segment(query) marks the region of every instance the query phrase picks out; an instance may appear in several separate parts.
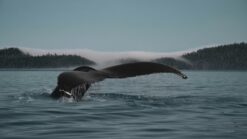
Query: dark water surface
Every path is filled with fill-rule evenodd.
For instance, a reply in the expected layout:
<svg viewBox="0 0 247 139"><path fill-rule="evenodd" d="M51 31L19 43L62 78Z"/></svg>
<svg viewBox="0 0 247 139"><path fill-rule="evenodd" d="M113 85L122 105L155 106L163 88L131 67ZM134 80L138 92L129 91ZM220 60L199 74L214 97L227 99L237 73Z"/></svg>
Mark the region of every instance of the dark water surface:
<svg viewBox="0 0 247 139"><path fill-rule="evenodd" d="M60 71L0 71L0 128L0 139L11 138L21 138L25 139L38 138L98 138L102 139L115 138L121 139L166 138L223 138L241 138L245 139L247 135L247 72L200 72L184 71L190 78L187 80L183 80L172 74L158 74L118 80L110 79L93 85L89 90L82 102L74 102L70 100L53 100L49 98L49 94L56 85L56 78Z"/></svg>

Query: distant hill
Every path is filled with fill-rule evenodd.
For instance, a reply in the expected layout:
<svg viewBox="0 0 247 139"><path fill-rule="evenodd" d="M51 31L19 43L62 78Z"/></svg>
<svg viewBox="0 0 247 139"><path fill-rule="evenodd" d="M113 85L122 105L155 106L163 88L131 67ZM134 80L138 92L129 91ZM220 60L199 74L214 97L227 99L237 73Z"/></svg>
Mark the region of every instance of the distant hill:
<svg viewBox="0 0 247 139"><path fill-rule="evenodd" d="M176 67L180 69L204 70L247 70L247 43L235 43L233 44L223 45L215 47L200 49L198 51L189 53L182 55L182 59L184 59L190 62L181 61L171 58L165 58L155 59L154 61L156 62L165 64Z"/></svg>
<svg viewBox="0 0 247 139"><path fill-rule="evenodd" d="M41 56L32 56L23 52L20 49L16 48L7 48L3 49L0 49L0 68L51 68L70 67L82 65L93 65L96 63L90 60L79 56L73 55L58 55L54 54L54 55L49 54Z"/></svg>
<svg viewBox="0 0 247 139"><path fill-rule="evenodd" d="M161 63L175 67L179 69L198 70L247 70L247 43L233 43L235 44L230 44L207 48L200 49L194 52L187 53L181 56L181 60L166 57L153 60L153 62ZM28 54L24 53L24 52L17 48L7 48L5 49L0 49L0 68L53 68L72 67L82 65L94 65L95 62L85 58L79 56L73 55L63 55L49 54L41 56L32 56ZM136 59L126 58L128 59L122 59L117 62L122 63L127 63L140 61Z"/></svg>

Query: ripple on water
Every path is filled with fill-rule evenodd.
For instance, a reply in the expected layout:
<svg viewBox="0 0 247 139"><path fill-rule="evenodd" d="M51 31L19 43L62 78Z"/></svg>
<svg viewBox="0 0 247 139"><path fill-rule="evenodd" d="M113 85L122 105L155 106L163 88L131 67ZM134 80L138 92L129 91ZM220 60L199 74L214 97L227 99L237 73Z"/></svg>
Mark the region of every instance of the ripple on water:
<svg viewBox="0 0 247 139"><path fill-rule="evenodd" d="M5 78L7 73L1 74L4 79L0 81L0 85L12 84L8 87L2 88L0 100L0 122L1 128L0 132L1 138L127 138L211 138L246 138L247 120L246 121L247 113L246 108L247 97L245 92L247 84L247 74L235 72L231 73L211 72L188 72L189 80L181 80L173 77L154 75L156 76L144 76L140 78L134 78L115 81L116 80L108 80L92 87L82 101L76 102L69 100L53 100L48 96L54 87L56 76L59 72L50 72L31 72L19 73L12 72L7 76L14 76L11 78ZM33 82L40 75L39 81ZM15 80L19 76L23 77ZM44 80L54 78L54 80ZM14 74L21 74L17 76Z"/></svg>

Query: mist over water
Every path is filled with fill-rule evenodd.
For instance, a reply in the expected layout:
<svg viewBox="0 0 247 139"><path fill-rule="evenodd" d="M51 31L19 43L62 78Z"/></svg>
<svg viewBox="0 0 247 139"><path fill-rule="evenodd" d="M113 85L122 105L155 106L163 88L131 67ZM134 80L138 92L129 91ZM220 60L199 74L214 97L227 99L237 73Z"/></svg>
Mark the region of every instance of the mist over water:
<svg viewBox="0 0 247 139"><path fill-rule="evenodd" d="M87 49L63 49L55 50L57 49L49 50L42 49L24 48L19 48L26 53L30 54L34 56L37 56L49 54L56 54L60 55L64 54L68 55L68 54L72 55L76 55L87 58L94 61L99 64L112 64L117 61L119 60L132 59L144 61L148 61L153 60L159 58L165 57L169 57L178 59L182 60L184 60L180 57L185 53L190 51L169 52L154 52L136 51L116 52L104 52Z"/></svg>
<svg viewBox="0 0 247 139"><path fill-rule="evenodd" d="M1 128L0 132L1 138L101 138L121 138L125 139L134 138L138 139L147 138L230 138L246 138L247 120L247 96L246 92L247 80L247 72L199 72L185 71L189 78L185 81L173 74L157 74L124 79L109 79L93 85L88 91L86 96L79 102L64 99L58 100L51 99L49 95L56 85L56 81L57 75L63 71L0 71L1 78L0 83L1 88L0 95L0 122Z"/></svg>

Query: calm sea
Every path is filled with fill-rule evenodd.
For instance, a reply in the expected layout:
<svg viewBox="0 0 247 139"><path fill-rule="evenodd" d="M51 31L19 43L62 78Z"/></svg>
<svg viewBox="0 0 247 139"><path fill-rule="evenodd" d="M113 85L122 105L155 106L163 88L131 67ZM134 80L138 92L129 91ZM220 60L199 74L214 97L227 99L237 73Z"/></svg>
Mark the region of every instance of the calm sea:
<svg viewBox="0 0 247 139"><path fill-rule="evenodd" d="M247 135L247 72L205 72L185 71L189 78L184 80L177 76L172 74L157 74L124 79L109 79L99 83L95 84L88 90L87 94L81 102L74 102L70 100L52 100L49 95L55 86L57 75L62 71L0 71L0 139L11 138L25 139L44 138L63 139L71 138L75 139L90 138L108 139L111 138L117 139L170 138L201 138L220 138L224 139L231 138L241 138L245 139Z"/></svg>

